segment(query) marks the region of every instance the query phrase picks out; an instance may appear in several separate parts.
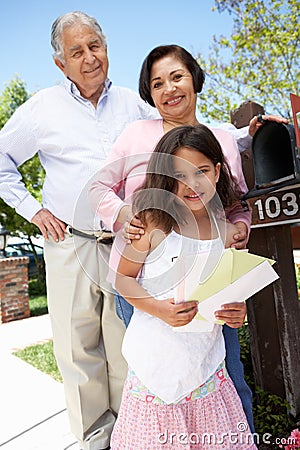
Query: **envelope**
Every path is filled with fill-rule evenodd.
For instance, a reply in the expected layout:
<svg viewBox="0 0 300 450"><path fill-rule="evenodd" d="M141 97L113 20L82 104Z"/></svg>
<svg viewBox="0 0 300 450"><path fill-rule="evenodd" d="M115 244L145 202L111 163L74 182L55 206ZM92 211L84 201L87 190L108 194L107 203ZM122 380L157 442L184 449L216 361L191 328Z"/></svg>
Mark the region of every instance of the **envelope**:
<svg viewBox="0 0 300 450"><path fill-rule="evenodd" d="M199 302L198 307L198 312L192 322L182 327L175 327L174 330L179 331L211 331L216 321L214 312L220 309L223 304L235 302L242 302L279 278L272 266L275 262L274 260L244 251L229 248L225 250L214 258L212 253L201 253L197 255L190 255L184 258L182 264L185 269L186 274L182 277L175 294L175 301L178 302L185 300L196 300ZM215 261L214 267L204 276L203 276L206 265L213 257Z"/></svg>

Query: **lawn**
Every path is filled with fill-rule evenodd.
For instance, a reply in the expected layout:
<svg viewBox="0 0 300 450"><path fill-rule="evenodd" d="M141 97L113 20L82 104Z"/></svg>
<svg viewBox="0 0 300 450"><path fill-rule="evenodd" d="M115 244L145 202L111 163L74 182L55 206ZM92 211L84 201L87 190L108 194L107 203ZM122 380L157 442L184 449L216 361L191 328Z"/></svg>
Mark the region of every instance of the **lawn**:
<svg viewBox="0 0 300 450"><path fill-rule="evenodd" d="M50 341L44 344L39 344L30 346L22 350L17 351L13 354L15 355L38 369L43 372L51 376L57 381L62 382L62 380L53 352L53 342ZM29 284L29 293L30 297L29 301L30 313L30 317L46 314L48 313L47 297L44 291L43 285L36 280L32 280Z"/></svg>
<svg viewBox="0 0 300 450"><path fill-rule="evenodd" d="M53 352L53 342L49 340L49 342L41 344L34 345L18 351L14 352L14 355L25 361L41 371L51 376L57 381L62 382L61 374L60 374Z"/></svg>

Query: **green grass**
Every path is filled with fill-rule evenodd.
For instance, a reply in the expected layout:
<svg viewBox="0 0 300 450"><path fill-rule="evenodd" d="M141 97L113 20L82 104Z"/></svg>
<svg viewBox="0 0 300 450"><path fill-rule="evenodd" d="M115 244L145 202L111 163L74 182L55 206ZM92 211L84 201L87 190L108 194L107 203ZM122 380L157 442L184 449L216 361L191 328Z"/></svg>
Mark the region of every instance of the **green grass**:
<svg viewBox="0 0 300 450"><path fill-rule="evenodd" d="M57 381L62 382L62 378L57 365L54 355L53 350L53 343L54 342L50 341L46 343L30 346L22 350L19 350L13 353L16 356L43 372L51 376Z"/></svg>
<svg viewBox="0 0 300 450"><path fill-rule="evenodd" d="M29 300L30 316L37 316L49 313L48 312L48 309L46 293L46 289L45 280L41 280L38 278L34 278L29 280L28 287Z"/></svg>
<svg viewBox="0 0 300 450"><path fill-rule="evenodd" d="M45 314L49 313L48 312L47 299L46 295L41 295L39 296L35 296L29 299L30 315L31 316L37 316Z"/></svg>
<svg viewBox="0 0 300 450"><path fill-rule="evenodd" d="M56 361L53 351L53 342L51 341L41 344L33 345L21 350L16 351L13 354L36 368L52 377L57 381L62 382L62 378L59 370ZM30 312L30 316L37 316L49 313L48 312L47 297L39 289L32 292L31 293L29 301ZM36 295L39 291L42 295Z"/></svg>
<svg viewBox="0 0 300 450"><path fill-rule="evenodd" d="M53 350L53 342L49 341L48 343L33 345L21 350L16 351L13 354L36 368L45 373L51 376L57 381L62 382L62 378L57 365ZM29 299L30 317L47 314L48 312L47 298L43 288L43 283L41 283L36 279L29 281L29 293L30 297Z"/></svg>

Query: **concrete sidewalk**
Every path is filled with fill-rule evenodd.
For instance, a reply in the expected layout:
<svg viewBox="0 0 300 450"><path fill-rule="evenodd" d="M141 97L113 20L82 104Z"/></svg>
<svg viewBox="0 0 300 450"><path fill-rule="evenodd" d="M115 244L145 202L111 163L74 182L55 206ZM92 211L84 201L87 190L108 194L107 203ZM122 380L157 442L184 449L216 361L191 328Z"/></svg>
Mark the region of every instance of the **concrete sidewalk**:
<svg viewBox="0 0 300 450"><path fill-rule="evenodd" d="M4 450L76 450L80 448L70 430L66 410L62 384L56 381L49 376L41 372L12 354L16 350L21 349L33 344L45 342L52 338L49 315L43 315L0 325L0 448Z"/></svg>

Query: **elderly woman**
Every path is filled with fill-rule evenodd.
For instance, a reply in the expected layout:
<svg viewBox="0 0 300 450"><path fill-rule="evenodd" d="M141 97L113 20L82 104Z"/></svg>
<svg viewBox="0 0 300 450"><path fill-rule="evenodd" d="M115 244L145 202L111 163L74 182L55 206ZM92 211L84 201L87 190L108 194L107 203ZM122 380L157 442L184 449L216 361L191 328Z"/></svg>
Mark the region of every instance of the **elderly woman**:
<svg viewBox="0 0 300 450"><path fill-rule="evenodd" d="M143 225L137 217L132 217L131 208L131 194L142 184L150 156L160 138L170 129L183 125L195 125L199 124L196 114L197 93L201 92L204 81L204 73L193 56L182 47L175 45L166 45L154 48L145 59L140 73L139 88L140 96L149 104L156 107L162 118L155 120L146 120L135 122L128 126L115 143L105 166L97 175L97 180L92 183L90 191L90 200L97 214L112 231L119 231L126 223L124 235L128 239L138 239L143 232ZM232 303L216 313L216 318L228 322L230 326L224 325L223 330L226 346L226 363L228 371L240 396L250 427L254 431L252 411L252 394L244 380L243 367L240 361L240 350L236 328L242 325L246 310L245 304ZM227 131L216 128L210 128L220 143L233 175L236 179L241 192L246 192L247 188L242 171L239 151L235 140ZM245 248L250 228L251 213L243 210L240 202L226 212L227 219L236 225L238 232L235 236L236 248ZM173 305L173 310L170 317L170 311L159 311L156 315L172 325L172 315L181 314L181 319L185 319L187 324L192 318L191 311L186 311L183 305ZM121 297L116 294L116 308L119 316L128 326L133 308ZM118 255L122 253L115 244L112 251L110 267L115 271L118 266ZM250 123L249 132L252 135L261 124L254 117ZM112 283L114 276L112 272L111 279Z"/></svg>

